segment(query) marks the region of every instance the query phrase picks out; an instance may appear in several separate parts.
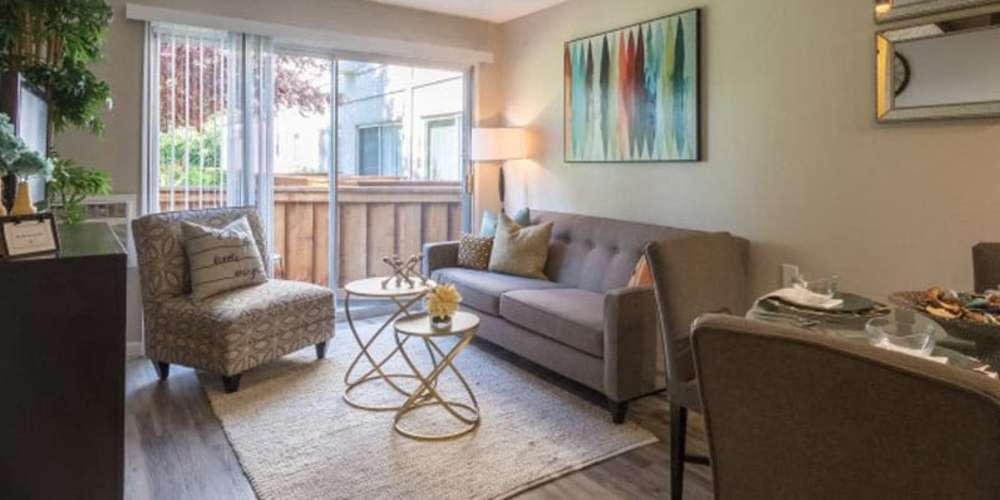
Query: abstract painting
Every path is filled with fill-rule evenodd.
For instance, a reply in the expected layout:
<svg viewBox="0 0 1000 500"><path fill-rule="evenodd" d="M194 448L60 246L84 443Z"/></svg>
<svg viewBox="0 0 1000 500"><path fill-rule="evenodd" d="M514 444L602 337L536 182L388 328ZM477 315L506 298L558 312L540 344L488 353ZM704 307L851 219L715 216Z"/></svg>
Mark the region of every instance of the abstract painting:
<svg viewBox="0 0 1000 500"><path fill-rule="evenodd" d="M633 162L696 161L700 159L699 86L700 33L699 10L695 9L608 32L567 42L564 49L564 153L566 162Z"/></svg>

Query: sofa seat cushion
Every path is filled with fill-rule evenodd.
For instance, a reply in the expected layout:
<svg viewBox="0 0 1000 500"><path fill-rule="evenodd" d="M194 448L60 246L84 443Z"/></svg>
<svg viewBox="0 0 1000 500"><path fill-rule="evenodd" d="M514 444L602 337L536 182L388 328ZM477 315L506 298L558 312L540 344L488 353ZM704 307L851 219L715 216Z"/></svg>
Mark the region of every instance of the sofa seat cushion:
<svg viewBox="0 0 1000 500"><path fill-rule="evenodd" d="M518 290L504 293L500 301L500 314L504 319L554 340L596 357L603 357L604 303L604 295L587 290L571 288L564 289Z"/></svg>
<svg viewBox="0 0 1000 500"><path fill-rule="evenodd" d="M432 279L438 282L454 284L456 288L463 297L463 304L482 312L496 316L500 316L500 299L501 295L512 290L530 290L551 289L565 286L560 284L544 280L507 275L485 271L461 268L443 268L432 272Z"/></svg>
<svg viewBox="0 0 1000 500"><path fill-rule="evenodd" d="M194 300L189 296L176 297L162 302L159 307L158 319L167 323L160 326L170 330L176 336L189 338L190 342L217 346L226 351L248 346L278 343L271 347L280 350L282 343L296 343L297 339L283 337L315 325L332 322L334 318L333 292L327 288L310 284L283 280L269 280L263 284L237 289L210 297L204 300Z"/></svg>

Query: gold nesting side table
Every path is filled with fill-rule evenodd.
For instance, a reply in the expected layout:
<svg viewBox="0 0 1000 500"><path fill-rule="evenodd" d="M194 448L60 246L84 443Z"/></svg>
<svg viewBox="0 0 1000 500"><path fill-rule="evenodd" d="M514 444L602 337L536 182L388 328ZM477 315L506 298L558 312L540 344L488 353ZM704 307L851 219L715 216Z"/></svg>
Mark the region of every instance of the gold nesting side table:
<svg viewBox="0 0 1000 500"><path fill-rule="evenodd" d="M394 326L397 349L411 369L414 377L419 380L419 386L409 396L403 405L397 411L394 418L394 430L407 437L420 440L445 440L459 437L476 429L480 422L479 404L467 381L453 363L455 359L476 335L480 321L478 316L461 310L453 315L451 328L447 330L437 330L431 327L430 317L426 315L414 316L396 320ZM436 434L424 433L406 429L403 423L407 415L416 410L432 406L438 406L459 422L461 429L450 433ZM449 399L448 395L442 395L438 387L438 380L448 369L452 372L464 388L469 402ZM431 356L432 366L426 374L422 373L404 347L409 339L421 339ZM459 337L458 341L446 353L434 340L442 337Z"/></svg>
<svg viewBox="0 0 1000 500"><path fill-rule="evenodd" d="M387 362L399 353L402 346L398 344L390 353L378 359L370 348L389 326L401 317L408 318L412 316L409 310L420 302L434 284L430 281L426 284L416 281L411 289L406 283L397 287L394 280L389 282L384 289L382 285L386 278L375 277L353 281L345 285L345 313L349 328L360 349L344 376L346 387L343 398L348 404L356 408L372 411L396 411L402 408L403 404L372 404L357 400L352 397L352 391L363 385L381 380L393 391L399 394L399 399L403 400L410 397L410 393L398 383L401 379L418 379L416 375L408 373L387 373L383 368ZM355 325L351 312L351 297L358 297L390 300L397 305L397 311L392 315L367 339L362 339ZM361 375L355 375L355 371L361 372L360 364L363 359L370 368Z"/></svg>

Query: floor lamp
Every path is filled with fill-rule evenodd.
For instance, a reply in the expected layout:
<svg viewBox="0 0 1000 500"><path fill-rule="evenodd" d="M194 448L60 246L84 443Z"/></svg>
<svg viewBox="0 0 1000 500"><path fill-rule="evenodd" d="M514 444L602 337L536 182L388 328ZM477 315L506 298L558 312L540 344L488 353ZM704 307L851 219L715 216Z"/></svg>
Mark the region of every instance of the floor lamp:
<svg viewBox="0 0 1000 500"><path fill-rule="evenodd" d="M524 129L518 128L473 128L471 134L470 157L473 162L499 162L498 191L502 213L505 207L505 193L504 162L508 160L525 159L525 148Z"/></svg>

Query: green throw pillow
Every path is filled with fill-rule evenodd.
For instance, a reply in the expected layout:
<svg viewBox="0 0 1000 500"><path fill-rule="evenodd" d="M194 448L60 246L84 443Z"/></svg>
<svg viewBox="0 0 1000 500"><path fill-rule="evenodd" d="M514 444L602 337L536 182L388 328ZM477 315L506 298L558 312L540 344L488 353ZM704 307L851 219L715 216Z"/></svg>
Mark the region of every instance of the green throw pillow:
<svg viewBox="0 0 1000 500"><path fill-rule="evenodd" d="M499 217L497 230L489 263L489 271L540 279L547 279L544 273L544 268L548 257L549 243L553 226L552 222L534 226L522 227L505 214L501 213Z"/></svg>
<svg viewBox="0 0 1000 500"><path fill-rule="evenodd" d="M498 218L496 213L489 210L484 210L481 225L480 236L491 237L496 234ZM530 213L529 208L525 207L515 213L512 219L514 222L523 227L530 226Z"/></svg>

